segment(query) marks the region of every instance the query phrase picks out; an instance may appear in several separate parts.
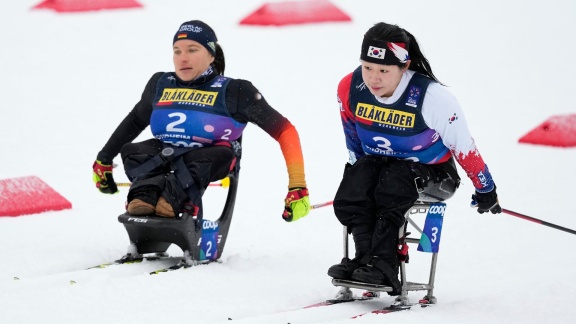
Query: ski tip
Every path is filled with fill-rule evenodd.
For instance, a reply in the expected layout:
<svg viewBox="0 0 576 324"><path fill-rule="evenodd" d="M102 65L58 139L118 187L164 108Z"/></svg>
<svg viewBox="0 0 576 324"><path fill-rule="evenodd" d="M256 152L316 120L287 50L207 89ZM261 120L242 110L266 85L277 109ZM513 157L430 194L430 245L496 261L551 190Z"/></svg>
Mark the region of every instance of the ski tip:
<svg viewBox="0 0 576 324"><path fill-rule="evenodd" d="M333 304L334 303L327 301L323 301L325 302L321 302L314 304L308 305L303 307L303 309L305 309L317 307L325 306Z"/></svg>
<svg viewBox="0 0 576 324"><path fill-rule="evenodd" d="M87 268L87 270L92 269L102 269L107 267L112 264L106 263L108 264L101 264Z"/></svg>

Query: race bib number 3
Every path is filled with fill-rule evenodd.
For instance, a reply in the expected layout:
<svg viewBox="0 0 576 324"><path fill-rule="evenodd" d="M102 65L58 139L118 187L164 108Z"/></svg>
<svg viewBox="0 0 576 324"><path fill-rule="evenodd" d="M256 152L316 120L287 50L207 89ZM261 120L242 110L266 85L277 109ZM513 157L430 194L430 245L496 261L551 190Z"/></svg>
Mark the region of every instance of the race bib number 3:
<svg viewBox="0 0 576 324"><path fill-rule="evenodd" d="M431 204L426 217L423 231L418 247L418 251L433 253L437 253L439 249L440 240L444 215L446 207L446 204L440 202Z"/></svg>

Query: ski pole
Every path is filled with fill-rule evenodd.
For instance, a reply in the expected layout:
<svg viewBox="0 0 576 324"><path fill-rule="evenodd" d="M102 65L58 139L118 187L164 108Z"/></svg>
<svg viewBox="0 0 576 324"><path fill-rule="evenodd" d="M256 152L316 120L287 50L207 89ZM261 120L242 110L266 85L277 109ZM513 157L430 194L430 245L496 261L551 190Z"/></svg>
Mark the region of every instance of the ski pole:
<svg viewBox="0 0 576 324"><path fill-rule="evenodd" d="M310 209L315 209L331 205L333 204L333 201L329 201L327 202L322 203L318 204L317 204L310 206Z"/></svg>
<svg viewBox="0 0 576 324"><path fill-rule="evenodd" d="M510 210L504 209L502 209L502 213L503 212L510 215L523 219L542 225L547 226L552 228L570 233L576 235L576 231L568 228L553 224L539 219L522 214Z"/></svg>
<svg viewBox="0 0 576 324"><path fill-rule="evenodd" d="M209 184L208 186L215 186L222 187L226 188L230 186L230 181L229 177L225 177L227 178L223 178L220 182L214 182ZM131 186L131 183L129 182L116 182L116 185L119 187L127 187Z"/></svg>

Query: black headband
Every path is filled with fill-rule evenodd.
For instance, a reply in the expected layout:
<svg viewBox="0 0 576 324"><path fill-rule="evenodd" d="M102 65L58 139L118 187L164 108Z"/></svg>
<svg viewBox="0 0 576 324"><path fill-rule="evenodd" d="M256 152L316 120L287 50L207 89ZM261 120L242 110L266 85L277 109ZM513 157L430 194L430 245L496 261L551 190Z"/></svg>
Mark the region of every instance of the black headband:
<svg viewBox="0 0 576 324"><path fill-rule="evenodd" d="M406 43L380 41L369 39L365 37L362 44L360 59L367 62L385 65L401 65L406 63L410 58L408 52Z"/></svg>

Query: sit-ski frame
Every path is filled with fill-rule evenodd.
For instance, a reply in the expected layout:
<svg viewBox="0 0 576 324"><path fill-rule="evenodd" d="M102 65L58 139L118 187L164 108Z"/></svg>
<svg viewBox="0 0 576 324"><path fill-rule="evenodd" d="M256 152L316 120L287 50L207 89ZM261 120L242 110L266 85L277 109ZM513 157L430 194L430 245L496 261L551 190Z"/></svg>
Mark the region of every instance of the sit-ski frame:
<svg viewBox="0 0 576 324"><path fill-rule="evenodd" d="M435 304L437 300L433 293L438 253L436 248L436 252L432 252L429 280L428 283L407 282L405 260L400 260L400 272L402 289L400 294L395 300L392 306L397 307L409 307L413 305L408 301L408 291L427 291L427 293L419 302L419 304ZM370 299L370 297L354 297L350 288L361 289L365 290L376 296L381 292L391 293L393 291L392 287L341 279L332 279L332 285L342 287L334 299L328 301L334 303L366 299ZM420 238L407 237L410 233L406 231L408 222L418 233L423 234L423 230L415 223L411 216L422 213L428 212L433 202L418 201L405 213L406 222L399 232L400 241L399 245L410 243L416 244L420 243ZM349 257L348 234L347 227L344 225L343 234L343 246L345 259Z"/></svg>
<svg viewBox="0 0 576 324"><path fill-rule="evenodd" d="M210 262L218 261L223 252L233 214L238 184L238 169L228 175L229 185L225 204L219 218L214 221L199 219L186 213L174 218L168 218L156 216L135 216L125 213L118 217L119 222L124 224L130 240L129 252L121 259L138 257L148 253L154 253L158 256L165 256L168 248L172 243L178 246L183 250L183 260L187 267Z"/></svg>

